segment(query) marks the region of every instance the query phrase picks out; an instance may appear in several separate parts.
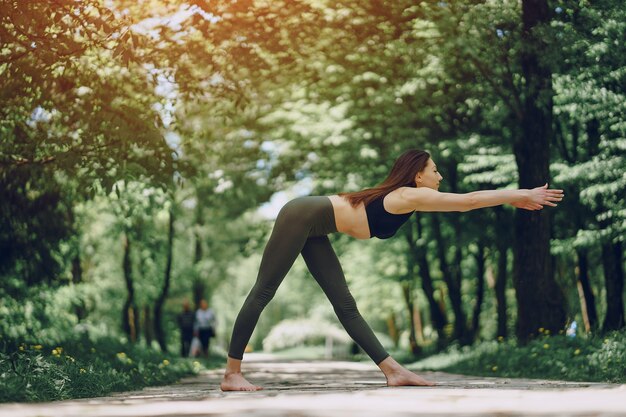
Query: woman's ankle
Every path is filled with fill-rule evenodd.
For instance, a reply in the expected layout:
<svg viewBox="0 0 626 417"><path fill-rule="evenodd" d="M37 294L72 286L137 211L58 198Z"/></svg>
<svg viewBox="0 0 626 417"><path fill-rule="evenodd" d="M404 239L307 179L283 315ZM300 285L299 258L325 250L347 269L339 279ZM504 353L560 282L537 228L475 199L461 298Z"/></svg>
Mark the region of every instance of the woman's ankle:
<svg viewBox="0 0 626 417"><path fill-rule="evenodd" d="M228 355L225 370L225 375L237 374L241 374L241 360L235 359L229 356Z"/></svg>
<svg viewBox="0 0 626 417"><path fill-rule="evenodd" d="M397 361L390 356L388 356L388 357L378 364L378 366L382 372L386 375L390 375L391 374L396 373L404 369Z"/></svg>

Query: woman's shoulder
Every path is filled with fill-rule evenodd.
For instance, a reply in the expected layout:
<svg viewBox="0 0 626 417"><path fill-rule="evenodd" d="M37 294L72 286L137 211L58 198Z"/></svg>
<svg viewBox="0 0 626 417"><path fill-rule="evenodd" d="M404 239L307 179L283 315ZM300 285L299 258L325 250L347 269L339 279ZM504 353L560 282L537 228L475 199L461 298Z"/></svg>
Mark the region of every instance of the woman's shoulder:
<svg viewBox="0 0 626 417"><path fill-rule="evenodd" d="M384 196L383 205L386 211L393 214L404 214L415 210L414 203L414 198L410 195L411 191L416 189L412 187L400 187L391 191Z"/></svg>

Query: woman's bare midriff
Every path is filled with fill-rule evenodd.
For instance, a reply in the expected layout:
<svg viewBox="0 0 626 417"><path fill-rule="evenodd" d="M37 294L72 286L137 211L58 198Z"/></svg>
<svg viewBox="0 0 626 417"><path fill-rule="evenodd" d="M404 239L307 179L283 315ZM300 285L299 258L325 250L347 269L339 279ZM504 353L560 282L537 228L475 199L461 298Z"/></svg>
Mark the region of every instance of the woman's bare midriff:
<svg viewBox="0 0 626 417"><path fill-rule="evenodd" d="M352 207L348 201L344 197L337 195L328 196L333 206L335 221L338 232L345 233L357 239L370 239L370 232L364 204L362 203L356 207Z"/></svg>
<svg viewBox="0 0 626 417"><path fill-rule="evenodd" d="M336 225L338 232L345 233L357 239L369 239L371 235L369 228L365 207L363 202L356 207L352 207L348 200L342 196L336 195L330 195L329 198L333 206ZM406 202L401 196L402 189L398 189L391 192L384 198L383 203L385 210L391 213L397 214L404 213L411 211Z"/></svg>

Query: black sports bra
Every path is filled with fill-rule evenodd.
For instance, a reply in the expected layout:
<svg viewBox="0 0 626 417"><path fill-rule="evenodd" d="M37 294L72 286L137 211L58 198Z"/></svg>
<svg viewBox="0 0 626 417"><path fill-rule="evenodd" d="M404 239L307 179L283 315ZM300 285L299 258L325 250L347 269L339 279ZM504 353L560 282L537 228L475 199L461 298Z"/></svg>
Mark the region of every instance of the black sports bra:
<svg viewBox="0 0 626 417"><path fill-rule="evenodd" d="M370 202L365 208L371 236L369 237L377 237L380 239L386 239L394 236L397 231L409 218L414 212L410 212L402 214L393 214L388 212L384 209L383 202L385 195L383 195Z"/></svg>

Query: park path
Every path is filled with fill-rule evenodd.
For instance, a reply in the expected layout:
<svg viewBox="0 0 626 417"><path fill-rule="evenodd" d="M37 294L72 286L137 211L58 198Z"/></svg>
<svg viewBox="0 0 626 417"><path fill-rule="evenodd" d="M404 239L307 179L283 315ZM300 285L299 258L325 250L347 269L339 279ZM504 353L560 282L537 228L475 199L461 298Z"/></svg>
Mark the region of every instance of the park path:
<svg viewBox="0 0 626 417"><path fill-rule="evenodd" d="M340 361L286 361L268 356L256 354L247 356L243 372L254 382L265 387L263 391L251 393L223 393L218 389L222 370L207 371L169 386L147 388L139 391L119 393L106 397L35 404L0 404L0 417L57 417L61 416L82 417L178 416L187 417L211 416L290 417L357 417L456 416L626 416L626 385L518 379L471 377L435 372L422 373L428 378L437 382L439 386L415 388L411 387L393 388L386 387L384 378L375 365Z"/></svg>

